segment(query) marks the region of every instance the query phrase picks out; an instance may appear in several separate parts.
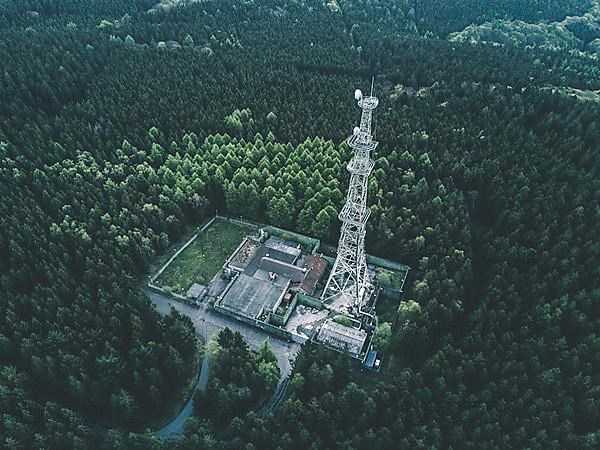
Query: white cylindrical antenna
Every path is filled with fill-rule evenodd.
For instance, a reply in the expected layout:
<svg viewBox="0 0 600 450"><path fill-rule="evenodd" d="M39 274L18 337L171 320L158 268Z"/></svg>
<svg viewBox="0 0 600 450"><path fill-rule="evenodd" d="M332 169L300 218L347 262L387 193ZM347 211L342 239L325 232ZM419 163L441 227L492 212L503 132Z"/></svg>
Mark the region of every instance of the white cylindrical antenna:
<svg viewBox="0 0 600 450"><path fill-rule="evenodd" d="M363 95L360 89L356 89L354 95L356 100L359 101L363 98Z"/></svg>

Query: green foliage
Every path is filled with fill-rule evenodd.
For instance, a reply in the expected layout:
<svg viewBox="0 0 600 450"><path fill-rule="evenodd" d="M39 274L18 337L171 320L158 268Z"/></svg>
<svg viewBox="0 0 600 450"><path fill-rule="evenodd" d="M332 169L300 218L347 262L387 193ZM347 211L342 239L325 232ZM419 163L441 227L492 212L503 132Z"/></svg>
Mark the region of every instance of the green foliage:
<svg viewBox="0 0 600 450"><path fill-rule="evenodd" d="M350 326L352 325L352 321L351 320L348 316L342 315L336 315L334 318L335 321L340 324L346 326Z"/></svg>
<svg viewBox="0 0 600 450"><path fill-rule="evenodd" d="M176 314L160 319L139 290L138 283L154 256L180 237L186 225L200 222L217 210L271 222L336 242L336 213L343 203L350 152L341 142L359 115L350 93L378 74L374 90L382 102L376 113L378 149L369 188L368 252L406 262L413 268L389 348L390 372L362 388L344 360L308 346L296 361L288 398L272 418L244 413L266 395L276 371L246 350L227 350L241 365L216 373L213 394L222 396L224 408L243 406L243 412L219 438L203 423L178 447L321 448L597 448L598 316L594 300L599 297L597 162L600 132L596 90L600 89L599 61L574 51L451 42L442 37L471 24L494 20L554 21L589 10L590 1L484 1L480 2L359 0L331 2L205 1L147 14L153 2L50 0L42 2L7 0L0 10L0 57L4 68L0 81L0 364L20 375L2 374L0 446L30 448L98 448L84 424L90 413L82 399L104 410L151 417L186 379L195 344L192 323ZM119 448L161 448L154 437L112 431L105 446ZM590 50L596 48L594 27L572 20L567 29ZM195 49L167 48L166 41L185 42L186 35L194 36ZM130 36L138 45L119 45ZM399 359L411 368L397 369Z"/></svg>
<svg viewBox="0 0 600 450"><path fill-rule="evenodd" d="M184 39L183 44L186 46L190 47L194 46L194 41L191 35L189 34L187 34Z"/></svg>
<svg viewBox="0 0 600 450"><path fill-rule="evenodd" d="M0 370L0 405L2 409L3 419L0 423L0 445L4 448L10 449L27 448L91 448L91 432L78 415L72 410L53 402L39 402L31 399L27 386L29 382L28 377L13 366L2 366Z"/></svg>
<svg viewBox="0 0 600 450"><path fill-rule="evenodd" d="M392 270L380 267L378 267L375 269L377 274L377 279L380 285L393 289L397 290L401 289L403 281L405 277L405 272L394 271Z"/></svg>
<svg viewBox="0 0 600 450"><path fill-rule="evenodd" d="M122 389L117 393L112 394L110 401L111 414L115 417L119 418L119 422L129 424L138 412L138 407L133 397L128 392Z"/></svg>
<svg viewBox="0 0 600 450"><path fill-rule="evenodd" d="M337 211L333 206L329 205L317 213L315 220L311 226L311 233L315 236L320 239L327 239L332 235L333 231L333 226L337 217Z"/></svg>
<svg viewBox="0 0 600 450"><path fill-rule="evenodd" d="M580 14L588 10L594 0L543 0L534 2L526 0L496 0L472 2L463 0L459 1L443 0L416 0L415 5L417 24L421 32L430 31L443 35L453 31L459 31L474 22L479 23L488 18L500 18L519 19L526 22L535 22L544 20L551 21L562 20L565 16Z"/></svg>
<svg viewBox="0 0 600 450"><path fill-rule="evenodd" d="M373 338L373 345L375 349L383 351L387 350L390 344L392 336L392 330L390 322L383 322L378 325L375 331Z"/></svg>
<svg viewBox="0 0 600 450"><path fill-rule="evenodd" d="M235 250L246 235L253 230L246 227L222 220L217 220L206 229L183 251L179 255L156 280L156 284L171 292L184 295L193 283L206 285L221 268L231 253Z"/></svg>
<svg viewBox="0 0 600 450"><path fill-rule="evenodd" d="M221 427L228 423L231 419L242 414L266 399L273 391L279 379L280 374L275 356L267 341L262 344L256 353L250 350L240 334L226 328L213 339L214 343L208 345L211 359L211 377L206 391L202 392L198 391L194 399L194 410L196 415L209 421L217 427Z"/></svg>
<svg viewBox="0 0 600 450"><path fill-rule="evenodd" d="M257 357L260 362L272 363L276 363L277 359L270 345L268 340L265 339L259 348L257 352Z"/></svg>
<svg viewBox="0 0 600 450"><path fill-rule="evenodd" d="M283 228L291 228L293 224L292 205L288 201L286 197L277 197L273 196L268 200L266 216L270 223Z"/></svg>
<svg viewBox="0 0 600 450"><path fill-rule="evenodd" d="M245 129L249 132L252 130L254 122L251 111L248 109L235 109L230 115L226 116L224 121L226 129L233 135L242 135L242 133Z"/></svg>

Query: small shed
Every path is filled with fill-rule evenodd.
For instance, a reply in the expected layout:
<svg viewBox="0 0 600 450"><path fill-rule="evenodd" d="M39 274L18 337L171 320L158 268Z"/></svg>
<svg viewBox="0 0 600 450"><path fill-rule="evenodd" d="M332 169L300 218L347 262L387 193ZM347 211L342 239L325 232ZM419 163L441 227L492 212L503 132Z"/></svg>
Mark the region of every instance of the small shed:
<svg viewBox="0 0 600 450"><path fill-rule="evenodd" d="M191 287L188 290L186 294L187 297L194 300L198 300L204 293L206 289L206 286L197 283L193 283Z"/></svg>
<svg viewBox="0 0 600 450"><path fill-rule="evenodd" d="M340 350L347 349L351 355L357 357L361 352L367 339L367 333L363 330L343 325L334 321L335 320L328 319L321 327L317 335L316 340L321 342L335 349Z"/></svg>

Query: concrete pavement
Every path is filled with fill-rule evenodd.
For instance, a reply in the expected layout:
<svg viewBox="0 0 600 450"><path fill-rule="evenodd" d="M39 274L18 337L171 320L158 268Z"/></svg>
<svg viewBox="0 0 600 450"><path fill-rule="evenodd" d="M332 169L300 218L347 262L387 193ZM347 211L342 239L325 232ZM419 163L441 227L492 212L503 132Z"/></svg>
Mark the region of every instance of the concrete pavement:
<svg viewBox="0 0 600 450"><path fill-rule="evenodd" d="M148 296L158 312L164 315L169 314L172 307L191 319L198 337L205 342L209 341L211 337L226 327L234 331L239 331L251 348L257 349L265 339L268 340L276 356L281 373L280 381L272 397L259 411L259 415L264 416L274 409L284 396L287 386L287 380L292 368L292 363L301 347L298 343L286 341L268 334L260 330L222 315L213 310L207 303L202 303L199 309L190 306L173 300L158 293L148 290ZM163 439L175 439L183 433L186 422L193 412L193 395L177 416L170 422L155 433ZM204 390L208 383L210 367L210 359L207 352L204 356L196 390Z"/></svg>
<svg viewBox="0 0 600 450"><path fill-rule="evenodd" d="M286 341L243 323L239 322L220 314L211 308L207 303L203 302L199 309L190 306L173 300L150 290L148 294L151 301L161 314L168 314L172 307L192 320L197 335L206 342L216 333L228 326L232 331L239 331L251 348L257 349L264 340L268 340L277 358L282 380L290 374L292 369L292 363L301 347L298 343Z"/></svg>

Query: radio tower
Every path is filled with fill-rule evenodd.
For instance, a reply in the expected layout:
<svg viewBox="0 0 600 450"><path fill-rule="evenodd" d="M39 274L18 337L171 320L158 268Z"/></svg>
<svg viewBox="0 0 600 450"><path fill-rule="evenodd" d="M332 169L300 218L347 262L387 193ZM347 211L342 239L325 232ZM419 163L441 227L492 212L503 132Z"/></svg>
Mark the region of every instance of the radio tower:
<svg viewBox="0 0 600 450"><path fill-rule="evenodd" d="M366 230L366 223L371 212L367 205L368 178L374 166L374 162L370 157L370 153L377 147L378 142L372 140L371 131L372 113L378 104L378 99L372 95L374 87L371 87L371 95L364 98L360 90L355 90L355 98L362 110L360 127L355 127L352 135L347 139L348 145L356 151L346 167L351 174L346 202L338 216L342 223L337 256L329 278L322 296L322 301L341 302L347 306L349 310L357 312L363 304L367 291L371 284L368 277L364 241Z"/></svg>

